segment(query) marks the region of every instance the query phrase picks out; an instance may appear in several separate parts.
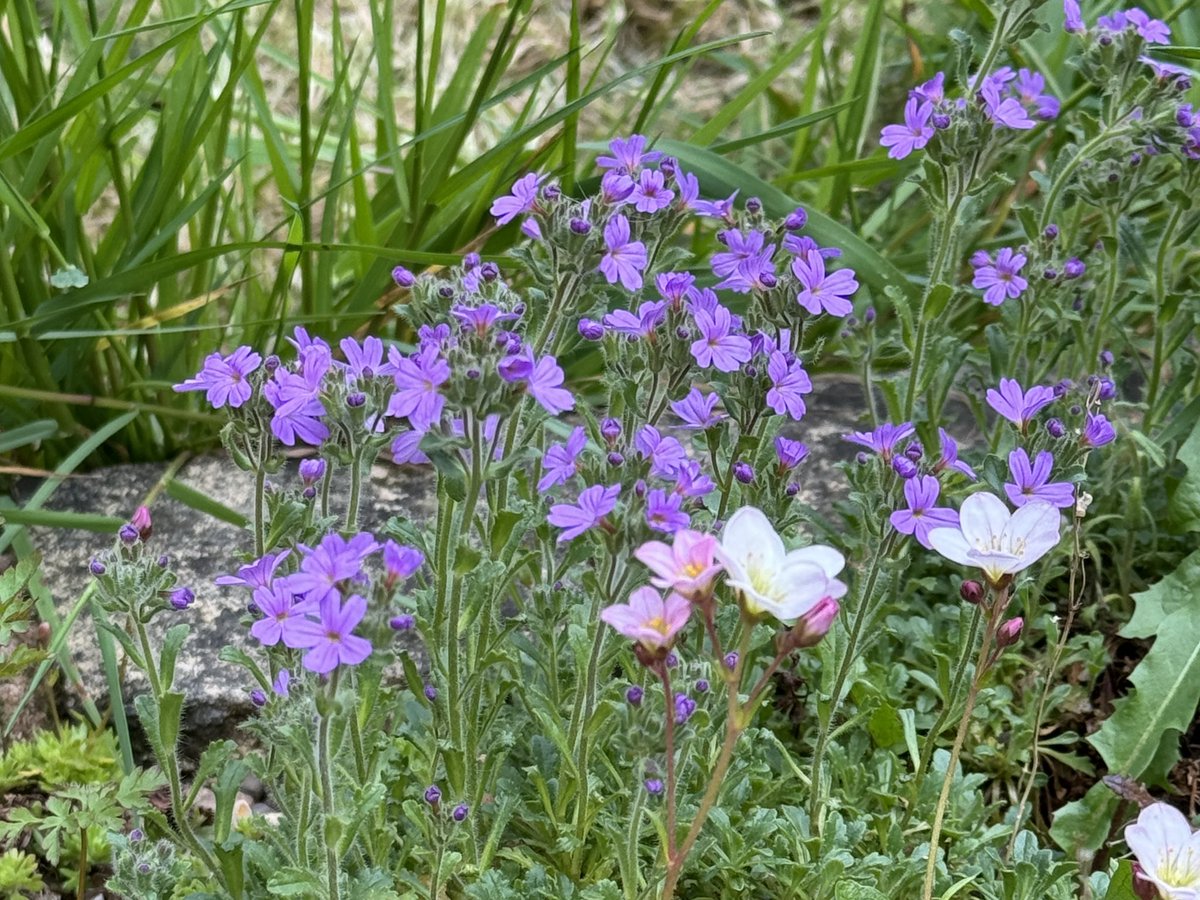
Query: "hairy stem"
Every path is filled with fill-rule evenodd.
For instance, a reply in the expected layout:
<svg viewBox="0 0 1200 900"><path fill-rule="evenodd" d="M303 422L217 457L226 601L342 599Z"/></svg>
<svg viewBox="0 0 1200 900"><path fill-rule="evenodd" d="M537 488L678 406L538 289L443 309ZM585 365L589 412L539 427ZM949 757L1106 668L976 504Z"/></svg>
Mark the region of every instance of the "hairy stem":
<svg viewBox="0 0 1200 900"><path fill-rule="evenodd" d="M340 894L338 880L338 856L335 841L329 840L328 826L335 816L335 800L333 791L332 768L332 761L330 753L330 729L333 716L331 709L319 715L317 742L317 756L319 773L321 784L321 797L323 817L323 840L325 847L327 886L329 900L339 900ZM335 669L330 679L328 698L331 707L336 697L338 682L338 670Z"/></svg>

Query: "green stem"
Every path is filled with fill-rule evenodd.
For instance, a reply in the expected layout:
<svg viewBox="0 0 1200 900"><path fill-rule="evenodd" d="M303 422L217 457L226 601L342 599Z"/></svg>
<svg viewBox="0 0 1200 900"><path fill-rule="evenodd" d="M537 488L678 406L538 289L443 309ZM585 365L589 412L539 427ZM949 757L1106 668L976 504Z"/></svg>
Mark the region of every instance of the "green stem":
<svg viewBox="0 0 1200 900"><path fill-rule="evenodd" d="M261 558L265 552L265 490L266 472L260 460L255 471L254 506L254 530L256 557Z"/></svg>
<svg viewBox="0 0 1200 900"><path fill-rule="evenodd" d="M1096 365L1104 337L1107 333L1108 320L1112 312L1120 279L1120 253L1118 231L1119 212L1112 210L1108 217L1109 232L1114 243L1110 259L1110 265L1099 317L1093 332L1093 338L1089 351L1089 355L1083 362L1085 368Z"/></svg>
<svg viewBox="0 0 1200 900"><path fill-rule="evenodd" d="M955 737L937 805L931 832L926 870L922 896L922 900L932 900L937 866L937 857L940 837L955 773L968 730L981 684L986 675L993 642L997 626L1007 605L1007 589L1002 589L993 596L993 604L976 661L975 672L967 695L965 708Z"/></svg>
<svg viewBox="0 0 1200 900"><path fill-rule="evenodd" d="M1046 197L1039 223L1039 231L1043 231L1052 221L1055 209L1062 193L1066 188L1071 178L1082 162L1095 157L1095 151L1108 140L1123 134L1125 129L1113 125L1102 130L1082 147L1066 164L1055 179Z"/></svg>
<svg viewBox="0 0 1200 900"><path fill-rule="evenodd" d="M669 668L663 660L658 666L663 688L664 705L665 741L667 792L667 859L674 860L676 853L676 784L674 734L675 722L673 692L671 688Z"/></svg>
<svg viewBox="0 0 1200 900"><path fill-rule="evenodd" d="M346 529L349 534L357 531L363 473L365 462L360 451L356 449L352 455L351 464L351 484L346 519Z"/></svg>
<svg viewBox="0 0 1200 900"><path fill-rule="evenodd" d="M1174 235L1186 209L1182 204L1175 204L1162 234L1156 258L1155 275L1155 321L1153 350L1146 401L1146 411L1142 428L1144 433L1150 434L1153 423L1157 416L1157 401L1161 384L1162 370L1166 362L1163 358L1166 329L1163 320L1163 311L1167 289L1166 264L1168 256L1173 247Z"/></svg>
<svg viewBox="0 0 1200 900"><path fill-rule="evenodd" d="M335 841L329 839L329 825L335 815L335 803L332 774L333 763L330 753L330 729L333 716L332 707L336 697L338 682L338 671L336 668L330 678L328 696L330 709L319 715L317 742L317 758L321 787L321 797L323 817L323 825L322 832L325 852L328 900L339 900L340 893L338 881L338 858Z"/></svg>

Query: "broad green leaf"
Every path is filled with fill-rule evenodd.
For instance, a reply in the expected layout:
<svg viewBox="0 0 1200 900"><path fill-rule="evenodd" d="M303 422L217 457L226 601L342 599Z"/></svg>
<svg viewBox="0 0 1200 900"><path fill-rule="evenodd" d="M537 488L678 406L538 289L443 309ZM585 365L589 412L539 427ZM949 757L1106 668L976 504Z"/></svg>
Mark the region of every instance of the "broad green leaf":
<svg viewBox="0 0 1200 900"><path fill-rule="evenodd" d="M1187 473L1175 487L1170 497L1168 512L1168 519L1171 526L1181 532L1200 530L1200 424L1196 424L1188 438L1179 448L1175 458L1187 468Z"/></svg>
<svg viewBox="0 0 1200 900"><path fill-rule="evenodd" d="M1131 596L1136 604L1133 616L1120 632L1122 636L1132 638L1149 638L1155 635L1166 618L1185 606L1192 607L1200 594L1200 549L1184 559L1176 570L1163 578L1147 589Z"/></svg>

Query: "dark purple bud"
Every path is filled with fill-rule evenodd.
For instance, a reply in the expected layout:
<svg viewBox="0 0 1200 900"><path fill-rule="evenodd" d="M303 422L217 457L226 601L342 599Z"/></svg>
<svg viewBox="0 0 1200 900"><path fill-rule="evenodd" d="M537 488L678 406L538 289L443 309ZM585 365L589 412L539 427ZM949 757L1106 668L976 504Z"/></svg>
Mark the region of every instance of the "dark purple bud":
<svg viewBox="0 0 1200 900"><path fill-rule="evenodd" d="M653 796L658 796L662 794L664 790L664 783L659 779L651 778L645 780L644 785L647 792Z"/></svg>
<svg viewBox="0 0 1200 900"><path fill-rule="evenodd" d="M1108 174L1106 181L1111 184L1115 184L1119 182L1120 178L1119 174L1115 172Z"/></svg>
<svg viewBox="0 0 1200 900"><path fill-rule="evenodd" d="M579 218L572 218L569 223L569 227L572 232L578 235L586 235L591 229L591 224L586 220Z"/></svg>
<svg viewBox="0 0 1200 900"><path fill-rule="evenodd" d="M759 276L759 281L762 286L767 289L774 288L778 282L776 276L766 271Z"/></svg>
<svg viewBox="0 0 1200 900"><path fill-rule="evenodd" d="M757 367L752 364L748 363L743 366L743 373L750 378L757 378L759 373Z"/></svg>
<svg viewBox="0 0 1200 900"><path fill-rule="evenodd" d="M151 872L151 867L149 863L143 861L143 862L138 863L137 868L138 874L146 875Z"/></svg>
<svg viewBox="0 0 1200 900"><path fill-rule="evenodd" d="M981 603L985 596L985 590L983 586L980 582L972 580L964 580L960 587L960 595L963 600L973 605L977 605Z"/></svg>
<svg viewBox="0 0 1200 900"><path fill-rule="evenodd" d="M556 184L548 184L542 191L542 196L550 201L557 200L561 195L561 188Z"/></svg>
<svg viewBox="0 0 1200 900"><path fill-rule="evenodd" d="M803 229L806 225L808 220L808 216L805 209L798 207L788 215L784 221L784 228L790 231L797 231Z"/></svg>
<svg viewBox="0 0 1200 900"><path fill-rule="evenodd" d="M161 568L168 568L170 564L170 557L166 554L161 554L156 561L156 564Z"/></svg>
<svg viewBox="0 0 1200 900"><path fill-rule="evenodd" d="M1052 267L1047 267L1043 272L1043 279L1049 281L1057 280L1059 272Z"/></svg>
<svg viewBox="0 0 1200 900"><path fill-rule="evenodd" d="M499 277L500 273L499 266L494 262L490 261L483 264L480 268L480 274L484 281L489 282L493 282Z"/></svg>
<svg viewBox="0 0 1200 900"><path fill-rule="evenodd" d="M1104 33L1099 36L1098 43L1102 46L1106 47L1112 44L1112 35Z"/></svg>
<svg viewBox="0 0 1200 900"><path fill-rule="evenodd" d="M1077 295L1072 304L1072 309L1077 312L1081 312L1084 308L1084 300L1082 295Z"/></svg>
<svg viewBox="0 0 1200 900"><path fill-rule="evenodd" d="M676 338L682 341L690 339L691 334L688 328L682 325L676 327L675 332Z"/></svg>
<svg viewBox="0 0 1200 900"><path fill-rule="evenodd" d="M642 687L638 685L631 685L625 692L626 701L633 707L640 707L644 697L644 691Z"/></svg>
<svg viewBox="0 0 1200 900"><path fill-rule="evenodd" d="M634 486L634 492L636 497L640 498L644 497L647 491L647 487L646 483L643 479L639 479Z"/></svg>
<svg viewBox="0 0 1200 900"><path fill-rule="evenodd" d="M1093 374L1088 376L1087 383L1089 387L1094 387L1097 383L1099 379L1098 375Z"/></svg>
<svg viewBox="0 0 1200 900"><path fill-rule="evenodd" d="M1195 118L1191 110L1188 106L1181 106L1176 113L1176 121L1179 126L1186 129L1191 128L1194 122Z"/></svg>
<svg viewBox="0 0 1200 900"><path fill-rule="evenodd" d="M943 112L941 113L935 113L932 117L931 122L936 129L943 130L951 126L951 116Z"/></svg>
<svg viewBox="0 0 1200 900"><path fill-rule="evenodd" d="M561 579L555 581L552 586L554 591L559 592L564 589L564 583Z"/></svg>
<svg viewBox="0 0 1200 900"><path fill-rule="evenodd" d="M129 842L134 843L141 842L144 838L144 832L139 828L135 828L129 833L128 838Z"/></svg>
<svg viewBox="0 0 1200 900"><path fill-rule="evenodd" d="M325 473L327 464L325 460L320 458L303 460L299 466L299 473L303 483L309 486L313 485L323 477Z"/></svg>
<svg viewBox="0 0 1200 900"><path fill-rule="evenodd" d="M439 296L444 299L452 299L454 296L454 288L450 285L442 285L438 290Z"/></svg>
<svg viewBox="0 0 1200 900"><path fill-rule="evenodd" d="M92 575L97 577L106 573L106 566L98 559L93 558L89 564L89 570Z"/></svg>
<svg viewBox="0 0 1200 900"><path fill-rule="evenodd" d="M265 707L267 700L265 693L260 689L256 688L250 692L250 699L254 706L260 708Z"/></svg>
<svg viewBox="0 0 1200 900"><path fill-rule="evenodd" d="M309 486L302 491L302 495L304 499L311 500L315 499L317 492L315 487Z"/></svg>
<svg viewBox="0 0 1200 900"><path fill-rule="evenodd" d="M347 396L346 401L348 407L353 408L358 408L363 406L366 401L366 395L360 392L356 392Z"/></svg>
<svg viewBox="0 0 1200 900"><path fill-rule="evenodd" d="M857 463L860 465L866 465L869 459L867 452L861 451L857 453L855 458Z"/></svg>
<svg viewBox="0 0 1200 900"><path fill-rule="evenodd" d="M1058 226L1054 224L1048 224L1042 233L1046 240L1053 241L1058 237L1060 232Z"/></svg>
<svg viewBox="0 0 1200 900"><path fill-rule="evenodd" d="M251 615L261 615L261 611L257 604L252 600L246 604L246 611Z"/></svg>
<svg viewBox="0 0 1200 900"><path fill-rule="evenodd" d="M461 803L454 807L452 814L454 821L459 822L463 822L467 817L469 813L469 806L465 803Z"/></svg>
<svg viewBox="0 0 1200 900"><path fill-rule="evenodd" d="M725 655L723 661L726 668L731 671L734 671L737 667L739 656L738 651L731 651Z"/></svg>
<svg viewBox="0 0 1200 900"><path fill-rule="evenodd" d="M426 684L424 687L424 695L428 701L433 702L437 700L438 696L438 690L431 684Z"/></svg>
<svg viewBox="0 0 1200 900"><path fill-rule="evenodd" d="M195 596L192 590L187 587L181 587L171 591L169 599L170 605L177 610L183 610L188 608L195 600Z"/></svg>
<svg viewBox="0 0 1200 900"><path fill-rule="evenodd" d="M601 434L610 445L618 439L622 432L622 426L620 420L610 417L604 419L601 424L600 429Z"/></svg>
<svg viewBox="0 0 1200 900"><path fill-rule="evenodd" d="M785 493L789 498L794 497L799 493L800 487L798 483L790 482L785 489Z"/></svg>
<svg viewBox="0 0 1200 900"><path fill-rule="evenodd" d="M923 455L923 445L918 441L912 441L904 448L904 456L915 463L920 461Z"/></svg>
<svg viewBox="0 0 1200 900"><path fill-rule="evenodd" d="M479 380L481 376L480 370L476 368L470 368L466 370L465 374L468 380L475 381Z"/></svg>
<svg viewBox="0 0 1200 900"><path fill-rule="evenodd" d="M1069 414L1076 417L1081 416L1083 411L1081 406L1077 404L1075 404L1070 407Z"/></svg>
<svg viewBox="0 0 1200 900"><path fill-rule="evenodd" d="M404 288L411 288L415 282L415 276L411 271L403 266L397 265L392 271L392 277L397 286Z"/></svg>
<svg viewBox="0 0 1200 900"><path fill-rule="evenodd" d="M440 788L436 784L428 786L424 793L424 800L431 806L436 807L439 805L442 795Z"/></svg>
<svg viewBox="0 0 1200 900"><path fill-rule="evenodd" d="M613 467L618 467L622 466L625 460L622 454L614 450L609 452L607 459L608 464Z"/></svg>
<svg viewBox="0 0 1200 900"><path fill-rule="evenodd" d="M1182 93L1189 91L1192 86L1192 81L1190 77L1186 75L1179 75L1176 79L1174 86L1176 90Z"/></svg>
<svg viewBox="0 0 1200 900"><path fill-rule="evenodd" d="M1068 394L1073 389L1073 383L1068 379L1063 379L1054 385L1053 392L1055 398L1060 399Z"/></svg>
<svg viewBox="0 0 1200 900"><path fill-rule="evenodd" d="M710 689L710 685L707 679L698 679L695 684L694 688L697 693L702 694L707 693Z"/></svg>
<svg viewBox="0 0 1200 900"><path fill-rule="evenodd" d="M1108 378L1099 379L1097 395L1098 399L1103 401L1115 398L1117 394L1117 390L1114 382Z"/></svg>
<svg viewBox="0 0 1200 900"><path fill-rule="evenodd" d="M676 724L681 725L687 722L694 713L697 705L695 701L685 693L680 692L676 694L674 702L675 710L675 720Z"/></svg>
<svg viewBox="0 0 1200 900"><path fill-rule="evenodd" d="M677 655L673 651L668 653L665 659L666 666L669 668L676 668L679 664L679 660Z"/></svg>
<svg viewBox="0 0 1200 900"><path fill-rule="evenodd" d="M407 631L415 628L415 617L410 614L400 614L389 619L389 626L396 631Z"/></svg>
<svg viewBox="0 0 1200 900"><path fill-rule="evenodd" d="M600 322L587 318L581 318L578 324L578 329L579 333L585 340L592 341L599 341L605 336L605 328Z"/></svg>
<svg viewBox="0 0 1200 900"><path fill-rule="evenodd" d="M1115 359L1114 355L1110 350L1106 349L1099 354L1099 362L1102 367L1109 368L1113 366Z"/></svg>
<svg viewBox="0 0 1200 900"><path fill-rule="evenodd" d="M734 464L733 471L735 477L741 484L749 484L753 483L755 476L754 470L750 464L744 461L739 461Z"/></svg>
<svg viewBox="0 0 1200 900"><path fill-rule="evenodd" d="M526 311L526 304L523 302L519 302L515 304L512 310L513 314L518 317L522 317Z"/></svg>
<svg viewBox="0 0 1200 900"><path fill-rule="evenodd" d="M760 199L756 197L749 197L745 203L745 208L748 213L756 214L762 211L762 204Z"/></svg>
<svg viewBox="0 0 1200 900"><path fill-rule="evenodd" d="M877 314L874 307L868 307L864 314L864 322L869 325L875 321Z"/></svg>
<svg viewBox="0 0 1200 900"><path fill-rule="evenodd" d="M1046 430L1050 436L1056 439L1063 437L1066 432L1065 426L1059 418L1050 418L1045 425Z"/></svg>
<svg viewBox="0 0 1200 900"><path fill-rule="evenodd" d="M665 175L675 175L678 169L678 160L672 157L664 157L660 163L659 168Z"/></svg>
<svg viewBox="0 0 1200 900"><path fill-rule="evenodd" d="M463 267L467 269L473 269L481 265L482 260L480 254L477 252L469 252L463 256Z"/></svg>
<svg viewBox="0 0 1200 900"><path fill-rule="evenodd" d="M914 477L918 474L918 469L916 465L912 460L905 456L894 456L891 463L894 471L903 479L910 479Z"/></svg>

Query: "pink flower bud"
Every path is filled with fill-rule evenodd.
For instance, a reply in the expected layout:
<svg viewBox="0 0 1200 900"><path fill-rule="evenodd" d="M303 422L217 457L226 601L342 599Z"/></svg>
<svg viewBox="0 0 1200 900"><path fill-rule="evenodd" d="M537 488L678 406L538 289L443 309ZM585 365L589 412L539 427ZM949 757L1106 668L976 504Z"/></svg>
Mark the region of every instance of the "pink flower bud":
<svg viewBox="0 0 1200 900"><path fill-rule="evenodd" d="M998 648L1005 648L1014 644L1019 640L1023 627L1023 618L1019 617L1015 617L1003 623L998 630L996 639Z"/></svg>
<svg viewBox="0 0 1200 900"><path fill-rule="evenodd" d="M960 595L963 600L973 605L978 605L984 599L985 593L983 586L979 582L972 580L965 580L960 587Z"/></svg>
<svg viewBox="0 0 1200 900"><path fill-rule="evenodd" d="M150 538L152 531L152 524L150 512L146 506L139 506L131 519L130 524L137 530L139 538L144 542Z"/></svg>

